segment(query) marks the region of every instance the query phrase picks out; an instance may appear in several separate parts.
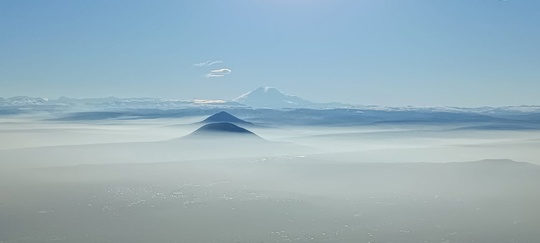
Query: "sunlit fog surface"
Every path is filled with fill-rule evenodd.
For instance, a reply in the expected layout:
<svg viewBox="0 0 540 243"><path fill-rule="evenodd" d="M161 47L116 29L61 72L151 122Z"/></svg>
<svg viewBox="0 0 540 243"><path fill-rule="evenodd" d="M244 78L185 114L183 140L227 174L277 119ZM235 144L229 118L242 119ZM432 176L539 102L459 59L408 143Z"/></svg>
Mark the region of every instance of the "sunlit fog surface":
<svg viewBox="0 0 540 243"><path fill-rule="evenodd" d="M538 242L540 222L540 166L540 131L484 130L460 130L451 125L280 126L245 126L255 134L239 135L207 135L194 132L202 126L200 116L176 119L106 120L72 122L51 120L41 116L3 116L0 122L0 242L309 242Z"/></svg>

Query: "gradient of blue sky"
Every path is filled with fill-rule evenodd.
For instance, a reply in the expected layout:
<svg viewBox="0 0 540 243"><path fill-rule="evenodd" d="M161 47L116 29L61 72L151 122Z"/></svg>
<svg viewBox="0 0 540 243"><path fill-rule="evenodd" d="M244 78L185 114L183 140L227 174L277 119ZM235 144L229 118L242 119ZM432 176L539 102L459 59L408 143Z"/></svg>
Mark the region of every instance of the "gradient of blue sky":
<svg viewBox="0 0 540 243"><path fill-rule="evenodd" d="M0 1L0 97L20 95L52 97L100 97L109 96L132 97L196 98L229 99L260 86L270 86L314 101L335 101L362 104L401 105L447 105L464 106L540 104L540 0L450 0L446 1L414 0L257 0L139 1L85 1L71 0L37 1ZM204 77L211 69L231 69L230 73L218 78ZM216 60L224 61L208 67L198 67L193 64Z"/></svg>

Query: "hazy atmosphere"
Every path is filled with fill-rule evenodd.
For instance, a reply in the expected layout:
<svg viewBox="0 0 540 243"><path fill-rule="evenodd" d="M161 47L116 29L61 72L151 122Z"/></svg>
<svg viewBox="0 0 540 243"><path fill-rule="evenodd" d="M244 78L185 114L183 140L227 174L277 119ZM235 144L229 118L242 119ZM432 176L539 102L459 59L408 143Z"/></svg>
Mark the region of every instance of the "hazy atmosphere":
<svg viewBox="0 0 540 243"><path fill-rule="evenodd" d="M540 2L534 0L438 1L303 0L209 0L205 1L162 1L158 3L144 1L1 1L0 6L0 85L0 97L25 95L52 98L67 97L138 97L230 99L259 86L274 86L310 100L372 105L476 106L535 105L540 102L536 90L540 90L538 67L540 63L540 34L538 13Z"/></svg>
<svg viewBox="0 0 540 243"><path fill-rule="evenodd" d="M540 111L539 80L540 52L539 3L535 1L437 1L212 0L206 1L0 1L0 230L0 243L89 242L379 242L389 243L540 242Z"/></svg>

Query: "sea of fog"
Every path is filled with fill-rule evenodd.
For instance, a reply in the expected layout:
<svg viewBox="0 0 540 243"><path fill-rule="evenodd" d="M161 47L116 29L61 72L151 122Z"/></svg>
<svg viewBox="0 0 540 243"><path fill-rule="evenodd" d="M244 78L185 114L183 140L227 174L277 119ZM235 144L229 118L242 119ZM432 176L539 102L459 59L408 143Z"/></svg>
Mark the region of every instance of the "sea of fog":
<svg viewBox="0 0 540 243"><path fill-rule="evenodd" d="M190 139L190 134L201 126L202 117L125 120L109 119L90 121L54 121L38 115L0 116L0 242L331 242L540 242L540 130L461 130L451 124L437 125L412 125L388 124L353 126L246 126L258 137L243 140L229 135Z"/></svg>

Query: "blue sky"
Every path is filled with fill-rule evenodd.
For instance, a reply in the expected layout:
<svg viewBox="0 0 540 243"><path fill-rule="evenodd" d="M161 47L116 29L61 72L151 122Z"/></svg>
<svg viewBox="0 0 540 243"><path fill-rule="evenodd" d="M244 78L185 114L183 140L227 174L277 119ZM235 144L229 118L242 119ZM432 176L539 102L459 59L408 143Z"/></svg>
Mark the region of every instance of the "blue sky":
<svg viewBox="0 0 540 243"><path fill-rule="evenodd" d="M79 1L75 0L29 1L0 1L0 97L22 95L49 97L142 97L230 99L260 86L273 86L283 91L316 101L334 101L361 104L393 105L466 106L540 104L540 0L451 0L445 1L411 0L234 0L160 1Z"/></svg>

